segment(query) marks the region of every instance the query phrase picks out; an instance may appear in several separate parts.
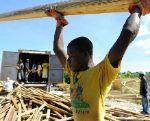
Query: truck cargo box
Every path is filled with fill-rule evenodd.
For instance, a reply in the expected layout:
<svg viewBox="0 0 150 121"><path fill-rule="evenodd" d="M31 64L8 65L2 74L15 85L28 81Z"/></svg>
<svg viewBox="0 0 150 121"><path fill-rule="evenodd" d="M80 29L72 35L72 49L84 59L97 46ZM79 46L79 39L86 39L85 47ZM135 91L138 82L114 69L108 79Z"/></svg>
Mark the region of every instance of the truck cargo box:
<svg viewBox="0 0 150 121"><path fill-rule="evenodd" d="M49 64L48 78L48 82L51 83L59 83L63 82L63 70L62 66L59 61L56 55L51 54L50 51L46 51L32 50L18 50L18 52L4 51L3 52L1 68L1 80L6 80L6 77L10 76L9 77L14 80L18 80L17 75L17 71L16 67L19 60L20 59L22 59L24 64L25 64L26 59L29 59L30 61L30 69L33 62L36 63L34 64L40 63L42 64L45 59L48 64ZM29 82L25 85L29 85L30 83L35 85L36 84L46 84L46 82L38 81L37 80L33 82L31 78L29 78ZM25 81L24 83L26 83Z"/></svg>

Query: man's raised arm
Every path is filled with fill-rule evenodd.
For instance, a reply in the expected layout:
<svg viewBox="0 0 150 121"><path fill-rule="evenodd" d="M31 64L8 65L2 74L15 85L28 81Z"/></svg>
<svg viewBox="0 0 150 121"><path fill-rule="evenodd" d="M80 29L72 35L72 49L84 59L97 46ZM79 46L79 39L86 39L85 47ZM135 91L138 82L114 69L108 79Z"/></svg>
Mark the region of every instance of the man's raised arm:
<svg viewBox="0 0 150 121"><path fill-rule="evenodd" d="M68 24L67 20L65 19L63 15L55 10L49 10L45 12L47 13L46 14L51 17L54 17L56 21L56 28L54 38L53 49L55 53L60 61L63 67L65 67L65 65L67 58L67 54L64 49L64 46L62 33L63 27Z"/></svg>
<svg viewBox="0 0 150 121"><path fill-rule="evenodd" d="M136 37L139 30L140 24L140 20L141 14L142 12L140 7L136 6L134 6L133 11L132 9L131 14L126 21L124 25L120 35L116 42L115 43L110 50L109 53L108 58L109 56L110 63L111 63L113 67L117 68L128 46L135 38Z"/></svg>

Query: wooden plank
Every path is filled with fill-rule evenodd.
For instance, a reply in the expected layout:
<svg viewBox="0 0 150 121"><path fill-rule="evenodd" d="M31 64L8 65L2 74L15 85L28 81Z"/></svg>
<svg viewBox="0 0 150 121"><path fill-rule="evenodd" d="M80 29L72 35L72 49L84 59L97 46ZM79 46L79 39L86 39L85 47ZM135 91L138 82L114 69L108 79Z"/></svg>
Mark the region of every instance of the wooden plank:
<svg viewBox="0 0 150 121"><path fill-rule="evenodd" d="M105 118L106 119L110 121L119 121L117 119L111 116L106 115Z"/></svg>
<svg viewBox="0 0 150 121"><path fill-rule="evenodd" d="M21 113L21 116L27 115L32 113L36 111L37 109L38 108L34 108L34 109L26 111L27 112Z"/></svg>
<svg viewBox="0 0 150 121"><path fill-rule="evenodd" d="M6 116L4 121L13 121L10 119L12 119L15 112L14 107L12 105L8 112Z"/></svg>
<svg viewBox="0 0 150 121"><path fill-rule="evenodd" d="M48 109L47 112L45 121L49 121L50 119L50 111L52 110Z"/></svg>
<svg viewBox="0 0 150 121"><path fill-rule="evenodd" d="M50 104L47 104L46 107L51 109L54 110L59 111L57 112L63 113L69 115L71 115L71 113L66 111L67 110L62 109L58 107L56 107ZM34 103L42 105L43 103L44 102L40 100L32 97L33 96L25 95L22 94L22 96L32 99L32 102L36 102Z"/></svg>
<svg viewBox="0 0 150 121"><path fill-rule="evenodd" d="M10 107L10 104L6 104L0 111L0 116L1 114L2 113L7 112Z"/></svg>
<svg viewBox="0 0 150 121"><path fill-rule="evenodd" d="M18 110L17 100L12 96L11 95L11 100L15 108Z"/></svg>
<svg viewBox="0 0 150 121"><path fill-rule="evenodd" d="M0 121L4 121L4 117L6 114L6 112L5 112L1 114L0 117Z"/></svg>
<svg viewBox="0 0 150 121"><path fill-rule="evenodd" d="M69 15L86 14L93 14L102 13L119 12L127 12L128 10L129 5L134 4L136 4L140 2L140 0L69 0L68 1L50 4L42 5L34 7L18 10L5 13L1 13L0 16L0 21L6 21L15 20L31 18L35 18L46 17L45 11L51 8L55 9L59 11L65 15Z"/></svg>
<svg viewBox="0 0 150 121"><path fill-rule="evenodd" d="M18 117L17 121L21 121L21 110L22 112L21 108L21 104L19 102L18 107Z"/></svg>
<svg viewBox="0 0 150 121"><path fill-rule="evenodd" d="M40 112L38 116L37 120L34 121L41 121L42 117L42 112Z"/></svg>
<svg viewBox="0 0 150 121"><path fill-rule="evenodd" d="M28 110L31 110L32 108L32 100L30 100L28 106Z"/></svg>
<svg viewBox="0 0 150 121"><path fill-rule="evenodd" d="M17 117L17 111L14 111L14 113L10 121L16 121Z"/></svg>
<svg viewBox="0 0 150 121"><path fill-rule="evenodd" d="M54 112L57 116L58 117L61 119L64 118L59 112L55 111Z"/></svg>
<svg viewBox="0 0 150 121"><path fill-rule="evenodd" d="M22 95L18 95L20 101L24 111L27 111L26 105L25 105L23 100L21 96Z"/></svg>
<svg viewBox="0 0 150 121"><path fill-rule="evenodd" d="M73 117L67 117L63 118L55 121L66 121L73 120ZM116 121L116 120L115 119L115 121Z"/></svg>
<svg viewBox="0 0 150 121"><path fill-rule="evenodd" d="M33 121L31 120L33 116L33 115L34 114L30 115L30 117L25 121Z"/></svg>
<svg viewBox="0 0 150 121"><path fill-rule="evenodd" d="M41 112L40 111L45 107L47 103L45 101L44 104L39 107L38 110L37 109L34 115L32 120L35 121L39 120L37 119L42 117L37 117L39 116Z"/></svg>
<svg viewBox="0 0 150 121"><path fill-rule="evenodd" d="M122 114L120 115L124 114L132 117L138 119L142 117L144 119L142 120L149 119L150 119L150 116L145 114L142 114L131 111L118 108L111 108L107 110L106 108L106 112L113 112L113 114L118 115Z"/></svg>

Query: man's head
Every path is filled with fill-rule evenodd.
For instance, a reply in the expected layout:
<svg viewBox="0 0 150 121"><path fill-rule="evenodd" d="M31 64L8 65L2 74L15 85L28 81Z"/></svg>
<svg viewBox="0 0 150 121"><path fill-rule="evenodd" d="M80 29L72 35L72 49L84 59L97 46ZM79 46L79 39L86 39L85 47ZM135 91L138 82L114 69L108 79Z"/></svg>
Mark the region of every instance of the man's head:
<svg viewBox="0 0 150 121"><path fill-rule="evenodd" d="M44 58L44 62L46 63L47 62Z"/></svg>
<svg viewBox="0 0 150 121"><path fill-rule="evenodd" d="M10 79L10 77L8 77L7 76L6 81L9 81Z"/></svg>
<svg viewBox="0 0 150 121"><path fill-rule="evenodd" d="M29 59L26 59L27 62L29 62Z"/></svg>
<svg viewBox="0 0 150 121"><path fill-rule="evenodd" d="M139 72L139 75L141 78L145 76L143 72Z"/></svg>
<svg viewBox="0 0 150 121"><path fill-rule="evenodd" d="M73 71L77 72L85 70L88 68L89 61L92 59L93 51L93 45L92 43L88 38L84 37L79 37L75 39L70 42L67 47L67 51L69 58L68 57L68 62L72 70Z"/></svg>

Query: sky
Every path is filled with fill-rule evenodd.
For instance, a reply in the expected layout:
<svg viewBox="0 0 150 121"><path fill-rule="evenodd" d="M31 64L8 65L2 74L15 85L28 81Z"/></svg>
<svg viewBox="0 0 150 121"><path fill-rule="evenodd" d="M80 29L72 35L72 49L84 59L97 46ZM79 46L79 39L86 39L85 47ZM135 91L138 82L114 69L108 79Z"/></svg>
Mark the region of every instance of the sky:
<svg viewBox="0 0 150 121"><path fill-rule="evenodd" d="M80 36L85 36L89 38L93 42L94 50L93 49L94 54L93 58L95 64L99 63L105 56L108 52L119 36L123 26L129 14L128 12L118 12L116 13L104 13L87 15L81 15L65 16L69 23L69 25L65 26L63 32L65 46L65 50L68 43L73 39ZM38 50L51 51L53 54L53 38L56 24L54 19L49 17L43 18L29 19L10 21L4 22L0 22L0 63L1 65L3 51L12 51L16 52L20 49L33 50ZM132 72L142 71L145 72L150 72L150 16L149 14L145 16L142 16L140 30L136 38L129 46L123 58L121 65L121 72L131 71ZM53 3L61 1L62 0L0 0L0 13L2 13L20 9L31 7L35 6L54 2Z"/></svg>

